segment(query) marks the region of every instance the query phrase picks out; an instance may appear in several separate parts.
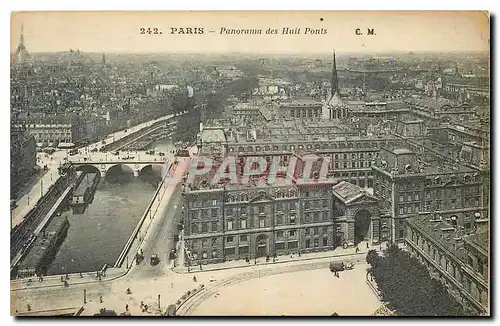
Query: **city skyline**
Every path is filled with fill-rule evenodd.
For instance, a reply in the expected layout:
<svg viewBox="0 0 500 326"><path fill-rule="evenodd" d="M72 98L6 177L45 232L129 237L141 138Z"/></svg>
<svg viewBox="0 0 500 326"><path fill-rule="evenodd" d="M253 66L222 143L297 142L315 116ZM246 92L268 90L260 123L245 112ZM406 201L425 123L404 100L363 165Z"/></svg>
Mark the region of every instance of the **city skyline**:
<svg viewBox="0 0 500 326"><path fill-rule="evenodd" d="M11 52L14 53L19 43L22 25L24 25L24 37L27 50L32 53L67 51L71 49L87 52L127 53L212 53L216 54L231 53L292 54L327 54L334 48L339 53L358 52L362 53L419 52L489 52L489 13L476 11L460 12L455 11L443 12L315 12L305 12L280 12L276 13L262 12L192 12L188 15L172 12L25 12L13 13L11 25ZM306 28L313 30L328 30L324 35L281 35L285 27L300 28L303 34ZM221 28L232 29L261 29L262 35L220 35ZM204 28L204 35L171 35L171 28L187 28ZM162 35L140 35L140 28L158 28ZM278 29L278 35L266 35L267 28ZM358 27L360 33L367 34L368 29L373 29L376 35L355 35Z"/></svg>

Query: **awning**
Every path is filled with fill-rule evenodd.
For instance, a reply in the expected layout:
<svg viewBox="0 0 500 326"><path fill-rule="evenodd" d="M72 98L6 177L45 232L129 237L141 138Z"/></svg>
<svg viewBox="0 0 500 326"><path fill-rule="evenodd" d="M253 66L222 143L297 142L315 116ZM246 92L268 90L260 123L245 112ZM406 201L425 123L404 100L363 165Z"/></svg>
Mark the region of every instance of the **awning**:
<svg viewBox="0 0 500 326"><path fill-rule="evenodd" d="M60 144L59 142L58 148L61 149L67 149L75 147L75 144L73 143L69 143L61 142Z"/></svg>

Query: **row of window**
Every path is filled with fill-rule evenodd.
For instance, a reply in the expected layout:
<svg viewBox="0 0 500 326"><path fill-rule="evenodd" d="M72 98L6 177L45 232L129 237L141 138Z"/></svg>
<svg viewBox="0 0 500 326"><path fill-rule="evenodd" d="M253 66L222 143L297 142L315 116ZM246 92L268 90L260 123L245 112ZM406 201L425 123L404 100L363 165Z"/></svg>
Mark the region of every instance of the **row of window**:
<svg viewBox="0 0 500 326"><path fill-rule="evenodd" d="M206 246L201 248L206 250L202 251L201 254L194 250L193 257L195 260L200 259L213 259L219 257L219 250L212 248L211 252ZM326 236L321 239L320 238L308 239L305 240L305 248L310 249L310 248L325 247L329 246L329 240ZM238 254L240 255L249 253L249 245L242 245L237 247L230 247L225 248L225 256L230 256L236 254L236 248L238 249ZM298 241L296 240L285 242L286 241L275 242L275 250L294 249L298 249ZM233 242L226 244L230 245L234 245L234 239ZM196 249L196 245L195 247L193 243L193 249Z"/></svg>
<svg viewBox="0 0 500 326"><path fill-rule="evenodd" d="M446 273L462 284L466 291L474 297L481 303L485 303L486 301L482 292L481 287L475 284L473 292L472 285L473 283L466 273L463 273L460 267L451 261L438 250L436 250L432 243L426 240L417 233L412 231L411 234L411 238L417 245L420 248L435 262L446 271ZM477 268L473 268L475 271L484 276L485 268L484 264L477 264ZM472 267L474 266L472 257L468 256L468 264Z"/></svg>
<svg viewBox="0 0 500 326"><path fill-rule="evenodd" d="M293 151L297 149L301 150L306 149L318 149L322 148L325 149L329 148L338 149L343 149L366 148L375 149L380 147L379 142L375 141L358 141L354 142L345 142L331 143L333 142L318 144L320 143L303 145L302 144L294 145L274 145L256 146L255 149L256 152L267 151L276 151L280 150L289 151ZM241 146L237 148L237 152L245 152L246 149L249 152L254 152L254 147L250 146L246 147ZM229 146L229 152L233 152L236 150L234 146ZM385 141L381 145L389 145L395 142L389 142Z"/></svg>

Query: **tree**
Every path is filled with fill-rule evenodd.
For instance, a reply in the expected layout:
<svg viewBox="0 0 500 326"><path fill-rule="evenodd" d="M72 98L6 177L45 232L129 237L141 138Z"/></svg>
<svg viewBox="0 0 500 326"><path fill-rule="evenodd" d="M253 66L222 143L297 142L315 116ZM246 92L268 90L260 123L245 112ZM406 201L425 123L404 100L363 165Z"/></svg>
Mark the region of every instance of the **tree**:
<svg viewBox="0 0 500 326"><path fill-rule="evenodd" d="M370 251L367 255L367 261L371 266L371 272L374 277L382 296L383 300L387 302L391 309L396 310L399 315L410 316L461 316L470 315L470 312L466 312L463 308L447 291L442 283L430 277L425 266L407 252L402 250L396 244L391 244L385 252L385 256L381 257L375 252Z"/></svg>

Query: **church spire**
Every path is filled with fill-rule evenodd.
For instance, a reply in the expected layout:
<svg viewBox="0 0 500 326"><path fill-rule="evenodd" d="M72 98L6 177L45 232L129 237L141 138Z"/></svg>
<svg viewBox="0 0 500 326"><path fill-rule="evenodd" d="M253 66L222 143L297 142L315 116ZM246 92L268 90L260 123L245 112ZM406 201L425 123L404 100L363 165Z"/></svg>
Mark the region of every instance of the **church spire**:
<svg viewBox="0 0 500 326"><path fill-rule="evenodd" d="M25 47L24 42L24 26L22 23L21 26L20 41L19 46L24 48Z"/></svg>
<svg viewBox="0 0 500 326"><path fill-rule="evenodd" d="M336 61L335 50L333 50L333 65L332 72L331 89L331 93L332 95L338 93L338 79L336 65Z"/></svg>

